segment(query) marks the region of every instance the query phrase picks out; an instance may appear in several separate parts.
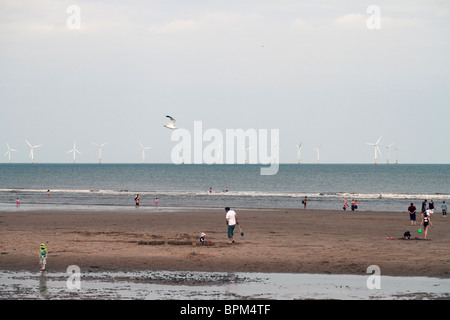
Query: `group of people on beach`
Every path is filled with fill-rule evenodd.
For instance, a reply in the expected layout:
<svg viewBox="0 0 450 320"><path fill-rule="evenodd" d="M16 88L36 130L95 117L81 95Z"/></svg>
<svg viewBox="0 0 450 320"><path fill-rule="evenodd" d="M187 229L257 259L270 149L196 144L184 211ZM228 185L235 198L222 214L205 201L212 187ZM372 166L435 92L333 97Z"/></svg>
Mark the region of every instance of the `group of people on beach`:
<svg viewBox="0 0 450 320"><path fill-rule="evenodd" d="M351 204L351 211L357 211L358 209L358 204L356 199L352 199ZM346 209L349 207L348 204L346 197L344 200L343 210L346 211Z"/></svg>
<svg viewBox="0 0 450 320"><path fill-rule="evenodd" d="M435 208L435 204L432 199L428 204L426 198L422 203L421 210L422 220L420 226L419 233L423 228L424 235L424 239L427 239L429 226L433 227L431 220L431 216L433 216ZM410 217L410 221L411 225L416 225L416 208L412 202L408 208L408 210ZM446 218L447 214L447 206L444 200L441 206L441 210L444 218Z"/></svg>

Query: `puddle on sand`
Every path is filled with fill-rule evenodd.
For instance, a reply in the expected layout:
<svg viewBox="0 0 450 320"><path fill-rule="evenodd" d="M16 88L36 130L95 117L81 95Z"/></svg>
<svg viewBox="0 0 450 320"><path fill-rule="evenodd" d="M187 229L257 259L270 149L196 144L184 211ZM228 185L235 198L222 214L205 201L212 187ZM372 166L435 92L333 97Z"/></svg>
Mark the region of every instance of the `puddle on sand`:
<svg viewBox="0 0 450 320"><path fill-rule="evenodd" d="M0 299L79 299L132 300L136 299L159 300L167 299L176 300L212 300L233 299L238 300L261 299L288 300L301 299L343 299L347 300L376 299L450 299L450 279L445 279L422 277L402 277L380 276L380 289L368 289L367 282L369 276L353 275L294 274L282 273L242 273L149 271L147 272L87 272L80 275L80 289L68 289L68 281L70 274L62 273L0 272Z"/></svg>

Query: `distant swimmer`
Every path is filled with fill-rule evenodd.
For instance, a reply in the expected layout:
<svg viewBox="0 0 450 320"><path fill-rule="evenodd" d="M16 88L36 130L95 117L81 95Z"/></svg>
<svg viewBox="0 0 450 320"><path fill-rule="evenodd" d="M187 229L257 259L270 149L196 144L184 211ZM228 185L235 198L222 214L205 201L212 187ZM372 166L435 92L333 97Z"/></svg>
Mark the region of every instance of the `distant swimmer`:
<svg viewBox="0 0 450 320"><path fill-rule="evenodd" d="M158 198L155 198L155 205L157 208L159 200Z"/></svg>
<svg viewBox="0 0 450 320"><path fill-rule="evenodd" d="M47 190L47 196L50 196L50 190Z"/></svg>
<svg viewBox="0 0 450 320"><path fill-rule="evenodd" d="M19 198L17 196L16 201L16 205L19 206L20 204Z"/></svg>

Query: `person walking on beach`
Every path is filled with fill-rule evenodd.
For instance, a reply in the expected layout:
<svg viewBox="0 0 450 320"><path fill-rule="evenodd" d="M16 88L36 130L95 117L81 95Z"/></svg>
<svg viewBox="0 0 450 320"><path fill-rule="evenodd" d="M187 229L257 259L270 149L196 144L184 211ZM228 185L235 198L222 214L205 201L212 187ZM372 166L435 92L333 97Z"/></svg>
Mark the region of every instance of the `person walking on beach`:
<svg viewBox="0 0 450 320"><path fill-rule="evenodd" d="M447 206L444 200L443 203L441 207L443 216L445 219L447 215Z"/></svg>
<svg viewBox="0 0 450 320"><path fill-rule="evenodd" d="M140 197L138 193L135 197L135 200L134 198L136 206L139 206L140 202Z"/></svg>
<svg viewBox="0 0 450 320"><path fill-rule="evenodd" d="M347 200L345 197L344 202L343 210L346 211L346 209L348 206Z"/></svg>
<svg viewBox="0 0 450 320"><path fill-rule="evenodd" d="M237 216L236 212L228 207L225 208L226 214L226 220L228 231L227 229L228 241L228 245L230 245L235 242L234 237L234 229L237 223L238 223Z"/></svg>
<svg viewBox="0 0 450 320"><path fill-rule="evenodd" d="M411 225L416 225L416 208L413 204L412 202L408 208L408 211L410 215L410 219Z"/></svg>
<svg viewBox="0 0 450 320"><path fill-rule="evenodd" d="M44 271L46 266L47 261L46 260L48 256L48 251L45 244L43 242L40 246L39 256L40 258L41 271Z"/></svg>
<svg viewBox="0 0 450 320"><path fill-rule="evenodd" d="M428 229L428 228L430 224L432 228L433 226L431 222L431 217L425 214L422 219L422 221L420 227L424 226L423 227L424 233L424 239L427 239Z"/></svg>

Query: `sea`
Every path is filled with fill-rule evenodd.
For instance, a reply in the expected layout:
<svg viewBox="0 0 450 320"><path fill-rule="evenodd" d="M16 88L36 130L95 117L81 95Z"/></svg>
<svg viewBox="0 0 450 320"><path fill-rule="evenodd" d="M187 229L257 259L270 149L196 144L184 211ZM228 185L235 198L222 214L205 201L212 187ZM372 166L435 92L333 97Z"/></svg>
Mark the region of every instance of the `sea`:
<svg viewBox="0 0 450 320"><path fill-rule="evenodd" d="M303 208L302 200L307 197L307 209L343 210L344 198L350 203L353 198L358 201L358 210L399 212L406 211L411 202L419 209L423 200L433 200L439 212L443 201L450 202L450 164L280 164L278 172L274 175L261 175L261 165L253 164L103 164L47 164L1 163L0 168L0 211L11 210L19 199L21 208L38 209L46 209L66 207L81 208L133 208L135 195L139 194L141 201L141 207L154 207L156 197L160 207L195 207L222 208L227 206L235 209L244 208L281 209Z"/></svg>

